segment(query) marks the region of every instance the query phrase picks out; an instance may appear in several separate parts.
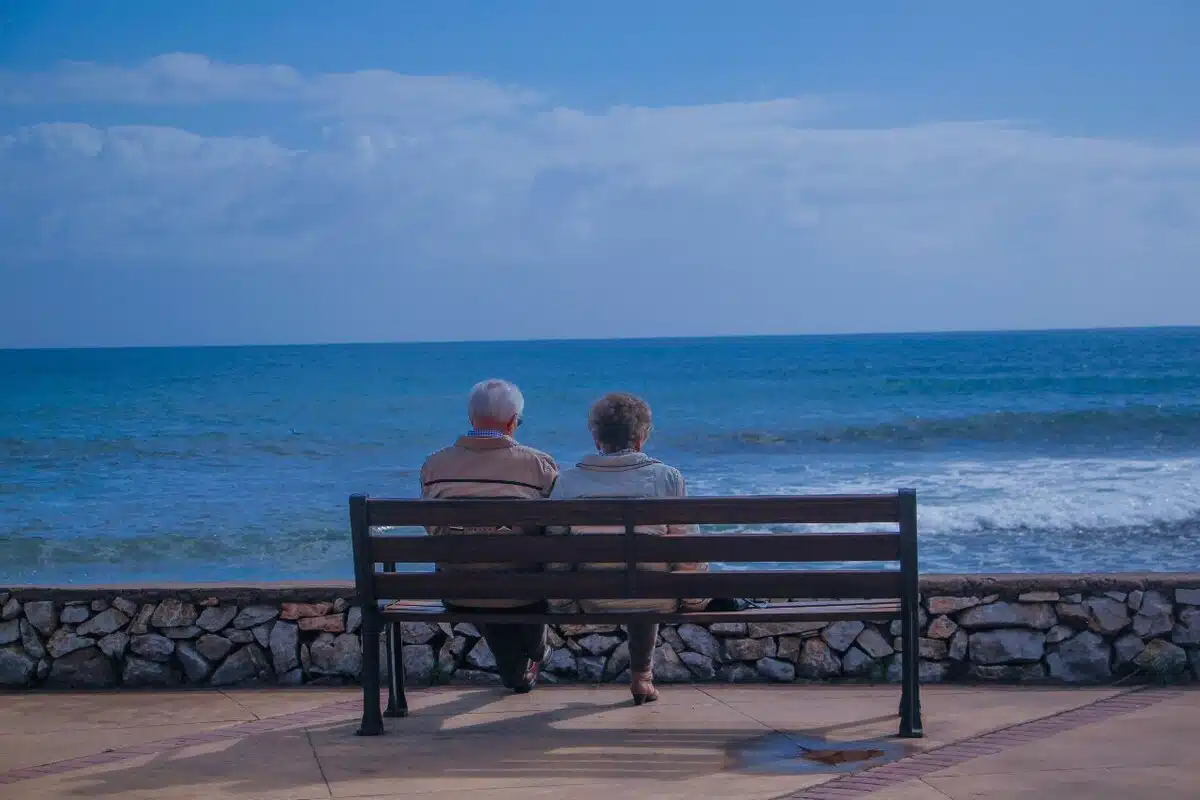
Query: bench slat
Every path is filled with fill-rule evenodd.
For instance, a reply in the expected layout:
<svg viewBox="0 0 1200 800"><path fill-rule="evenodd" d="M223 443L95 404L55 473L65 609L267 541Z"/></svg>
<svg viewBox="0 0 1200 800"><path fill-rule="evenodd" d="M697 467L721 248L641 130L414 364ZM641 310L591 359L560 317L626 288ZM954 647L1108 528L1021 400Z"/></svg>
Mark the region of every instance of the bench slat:
<svg viewBox="0 0 1200 800"><path fill-rule="evenodd" d="M740 622L819 622L848 620L889 621L898 617L902 606L898 600L863 600L773 604L767 607L737 612L674 612L670 613L640 612L637 619L651 622L691 623ZM486 614L447 610L440 602L418 601L400 601L386 606L383 611L384 619L394 622L479 622L484 620L497 623L618 624L622 621L620 615L597 613L520 614L500 609L489 610Z"/></svg>
<svg viewBox="0 0 1200 800"><path fill-rule="evenodd" d="M669 537L640 534L634 536L633 559L644 562L794 562L895 561L899 560L900 540L898 533L876 532L848 532L843 533L787 534L751 534L747 533ZM466 535L412 536L383 535L370 537L374 562L395 563L452 563L509 562L551 563L625 562L629 554L627 537L623 534L592 534L569 536L528 536L516 534L472 534Z"/></svg>
<svg viewBox="0 0 1200 800"><path fill-rule="evenodd" d="M847 524L899 522L899 498L897 494L882 495L806 496L710 498L702 497L674 498L557 500L426 500L366 499L369 526L485 526L498 525L521 526L589 524L624 524L627 520L642 524Z"/></svg>
<svg viewBox="0 0 1200 800"><path fill-rule="evenodd" d="M873 571L773 571L683 572L670 573L635 572L633 586L628 582L629 572L599 571L529 573L470 572L410 573L374 573L376 597L389 600L457 598L466 599L549 598L575 599L745 597L829 598L833 597L876 598L898 598L901 591L901 574L897 572Z"/></svg>

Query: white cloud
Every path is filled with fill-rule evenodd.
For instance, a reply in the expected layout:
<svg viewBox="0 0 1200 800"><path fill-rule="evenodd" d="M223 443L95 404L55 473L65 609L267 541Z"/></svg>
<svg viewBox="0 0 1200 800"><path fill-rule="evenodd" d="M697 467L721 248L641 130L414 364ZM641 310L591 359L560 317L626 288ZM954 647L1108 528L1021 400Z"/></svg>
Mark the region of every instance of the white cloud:
<svg viewBox="0 0 1200 800"><path fill-rule="evenodd" d="M1200 148L1069 137L998 123L941 123L877 129L840 127L819 97L667 108L616 107L600 113L547 105L536 93L463 78L413 77L383 72L304 76L289 68L217 64L197 56L171 55L135 68L72 66L39 75L0 75L0 97L12 102L195 103L274 100L301 103L325 118L320 146L297 150L260 137L205 137L172 128L51 123L18 129L0 139L0 207L5 245L0 268L19 274L14 304L27 311L0 322L0 341L58 340L68 328L29 315L46 280L103 275L106 289L140 300L171 292L170 281L146 283L140 264L193 289L194 302L173 317L185 339L328 339L681 334L1200 322L1193 300L1200 289ZM500 322L486 311L492 302L525 310ZM153 341L153 318L133 336ZM205 322L223 314L228 324L214 332Z"/></svg>

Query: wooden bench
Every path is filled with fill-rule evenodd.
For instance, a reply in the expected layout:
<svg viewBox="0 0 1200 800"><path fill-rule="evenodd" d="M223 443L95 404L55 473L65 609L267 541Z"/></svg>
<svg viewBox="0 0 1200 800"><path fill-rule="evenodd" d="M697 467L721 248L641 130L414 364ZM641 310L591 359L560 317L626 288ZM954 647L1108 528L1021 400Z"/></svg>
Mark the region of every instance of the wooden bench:
<svg viewBox="0 0 1200 800"><path fill-rule="evenodd" d="M358 599L362 609L363 713L359 735L383 734L383 716L407 716L401 644L395 622L593 623L641 621L706 623L863 620L884 622L902 620L900 737L922 737L918 673L918 563L916 495L904 489L894 494L851 496L550 500L394 500L355 495L349 501ZM576 599L714 597L791 599L735 612L516 613L503 611L461 613L447 610L439 600L445 597L482 600L521 597ZM636 525L690 523L703 525L832 524L893 523L896 528L881 532L745 533L660 536L635 533ZM625 533L560 536L496 534L426 536L371 534L376 527L449 526L504 526L534 530L544 525L619 525ZM625 570L523 573L396 571L397 564L506 562L542 563L624 562ZM810 565L851 562L898 562L900 568L860 570L820 568L662 573L636 570L637 562L781 562ZM387 711L381 714L380 637L387 627L390 688Z"/></svg>

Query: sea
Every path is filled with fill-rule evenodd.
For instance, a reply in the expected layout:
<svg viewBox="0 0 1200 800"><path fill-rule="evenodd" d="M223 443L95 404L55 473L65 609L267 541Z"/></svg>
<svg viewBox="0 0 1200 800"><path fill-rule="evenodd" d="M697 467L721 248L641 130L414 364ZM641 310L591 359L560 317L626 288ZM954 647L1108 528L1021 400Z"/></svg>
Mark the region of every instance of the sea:
<svg viewBox="0 0 1200 800"><path fill-rule="evenodd" d="M682 470L692 495L732 495L884 492L907 486L918 491L921 569L928 573L1200 570L1200 328L1096 331L478 343L0 351L0 585L350 579L352 574L347 515L348 494L417 497L421 460L466 431L465 395L477 380L498 376L518 383L528 400L520 440L549 452L565 468L593 449L585 422L590 403L608 390L634 391L652 404L655 428L647 451Z"/></svg>

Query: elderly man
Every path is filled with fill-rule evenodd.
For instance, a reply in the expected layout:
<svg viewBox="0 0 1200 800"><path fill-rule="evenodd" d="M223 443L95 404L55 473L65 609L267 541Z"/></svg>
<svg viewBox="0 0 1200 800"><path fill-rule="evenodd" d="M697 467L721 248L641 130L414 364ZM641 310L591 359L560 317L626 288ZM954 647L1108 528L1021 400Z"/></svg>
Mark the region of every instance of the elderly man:
<svg viewBox="0 0 1200 800"><path fill-rule="evenodd" d="M550 495L558 475L557 465L549 455L518 443L512 438L523 417L524 399L518 388L509 382L494 379L478 383L470 392L468 403L469 432L452 445L428 457L421 470L422 497L430 499L467 498L545 498ZM548 655L546 625L482 624L478 626L494 655L505 686L521 694L533 689L542 663ZM546 611L545 599L516 599L505 601L447 599L446 607L466 611L502 608L513 611L539 613ZM537 570L539 565L502 563L494 564L438 565L439 570L514 571ZM436 528L428 530L431 535L463 535L500 532L523 533L505 528L478 529Z"/></svg>

